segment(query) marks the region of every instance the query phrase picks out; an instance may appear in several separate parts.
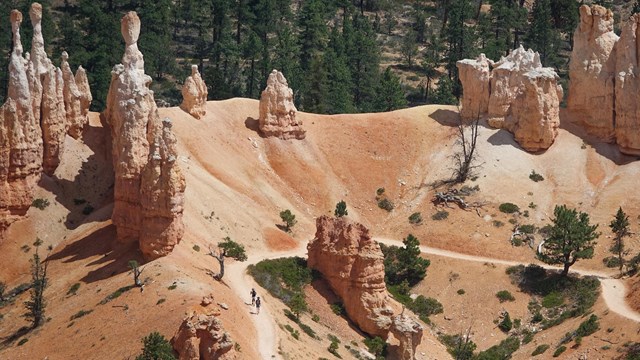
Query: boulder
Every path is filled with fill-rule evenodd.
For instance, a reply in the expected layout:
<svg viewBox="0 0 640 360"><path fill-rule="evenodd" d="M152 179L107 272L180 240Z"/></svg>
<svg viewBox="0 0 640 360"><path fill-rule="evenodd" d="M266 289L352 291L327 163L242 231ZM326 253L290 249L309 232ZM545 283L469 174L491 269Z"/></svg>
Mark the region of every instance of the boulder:
<svg viewBox="0 0 640 360"><path fill-rule="evenodd" d="M419 323L412 318L403 314L393 316L393 323L391 328L391 332L395 338L399 340L400 344L396 349L393 349L395 353L392 359L405 360L411 360L415 359L416 348L421 343L424 329Z"/></svg>
<svg viewBox="0 0 640 360"><path fill-rule="evenodd" d="M220 359L222 360L235 358L234 343L228 333L224 331L221 321L218 319L219 313L209 314L201 314L195 312L191 315L184 319L180 327L171 340L171 343L174 349L179 355L178 360L213 360Z"/></svg>
<svg viewBox="0 0 640 360"><path fill-rule="evenodd" d="M615 138L621 152L626 154L640 156L640 66L638 57L639 45L638 33L640 21L640 14L634 14L624 26L619 40L616 46L616 51L615 112Z"/></svg>
<svg viewBox="0 0 640 360"><path fill-rule="evenodd" d="M488 111L489 99L491 92L490 84L491 80L491 67L494 62L486 58L485 54L480 54L478 58L474 59L466 59L458 61L456 65L459 72L459 77L463 87L463 94L461 102L461 116L464 121L473 121L486 115Z"/></svg>
<svg viewBox="0 0 640 360"><path fill-rule="evenodd" d="M288 86L287 81L282 73L274 69L269 76L267 81L267 85L261 96L259 108L259 128L263 135L270 137L277 137L281 139L304 139L307 131L302 128L302 121L296 118L297 109L296 109L293 98L293 92Z"/></svg>
<svg viewBox="0 0 640 360"><path fill-rule="evenodd" d="M614 82L616 62L616 54L615 45L619 38L614 32L614 17L611 11L601 6L595 5L581 5L580 10L580 23L574 33L574 40L569 67L570 86L567 101L567 108L570 112L573 119L578 122L591 134L604 141L610 142L614 141L614 95L615 87Z"/></svg>
<svg viewBox="0 0 640 360"><path fill-rule="evenodd" d="M197 65L192 65L192 73L185 81L182 90L183 102L179 107L197 119L200 119L206 115L206 104L208 93L207 87L198 70Z"/></svg>
<svg viewBox="0 0 640 360"><path fill-rule="evenodd" d="M388 295L384 279L384 258L379 246L370 236L367 228L344 217L337 218L326 216L322 216L316 219L317 230L314 239L307 245L308 255L308 266L322 273L332 290L342 299L347 315L361 330L373 336L379 336L386 340L392 322L393 308L399 307Z"/></svg>
<svg viewBox="0 0 640 360"><path fill-rule="evenodd" d="M111 128L112 154L115 174L113 222L117 230L117 241L122 242L138 242L145 258L149 260L168 254L183 235L182 215L185 181L177 163L175 139L172 133L170 120L161 121L158 112L153 93L149 88L152 78L145 74L143 55L138 49L137 43L140 32L140 20L135 12L129 12L121 19L121 31L126 45L121 64L114 66L107 101L107 106L103 116Z"/></svg>

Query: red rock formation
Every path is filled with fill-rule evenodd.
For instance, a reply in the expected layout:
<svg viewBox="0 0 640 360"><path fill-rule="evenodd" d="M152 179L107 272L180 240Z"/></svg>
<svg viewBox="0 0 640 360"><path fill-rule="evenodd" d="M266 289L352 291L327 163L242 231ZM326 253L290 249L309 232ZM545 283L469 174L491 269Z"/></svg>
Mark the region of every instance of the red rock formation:
<svg viewBox="0 0 640 360"><path fill-rule="evenodd" d="M27 74L21 41L19 28L22 21L22 14L14 9L11 13L11 21L14 47L11 54L9 66L9 79L7 100L0 110L0 230L4 229L14 221L25 215L32 202L34 187L40 176L43 152L42 135L38 120L34 116L31 99L30 84Z"/></svg>
<svg viewBox="0 0 640 360"><path fill-rule="evenodd" d="M182 90L183 101L180 107L185 111L197 119L200 119L206 115L206 104L208 93L207 87L198 70L197 65L192 65L192 74L185 81Z"/></svg>
<svg viewBox="0 0 640 360"><path fill-rule="evenodd" d="M393 317L393 325L391 328L391 332L394 336L394 337L400 341L400 345L395 352L393 359L404 360L411 360L415 359L416 348L421 343L424 329L417 321L406 315L402 314Z"/></svg>
<svg viewBox="0 0 640 360"><path fill-rule="evenodd" d="M117 237L119 242L138 241L147 260L166 255L178 243L183 232L181 217L184 187L184 180L176 162L175 139L171 133L170 121L161 123L153 94L149 87L151 78L144 73L144 62L142 53L138 49L137 42L140 31L140 20L135 12L129 12L122 18L121 29L126 45L122 63L114 67L104 117L111 127L113 156L115 175L114 197L115 201L112 219L117 229Z"/></svg>
<svg viewBox="0 0 640 360"><path fill-rule="evenodd" d="M216 317L221 314L217 313L208 315L195 313L184 319L180 327L171 340L172 346L179 355L179 360L219 360L234 359L236 354L233 348L234 343L228 333L224 331L221 321Z"/></svg>
<svg viewBox="0 0 640 360"><path fill-rule="evenodd" d="M624 26L619 40L616 45L616 58L615 105L615 138L621 152L627 154L636 156L640 155L640 61L638 55L640 50L638 33L640 21L640 14L634 14Z"/></svg>
<svg viewBox="0 0 640 360"><path fill-rule="evenodd" d="M461 116L464 121L471 121L483 117L488 113L489 99L491 92L490 84L491 80L491 67L494 62L488 59L483 53L476 59L466 59L458 61L456 65L459 71L459 75L463 88L463 96L461 102Z"/></svg>
<svg viewBox="0 0 640 360"><path fill-rule="evenodd" d="M80 91L76 82L76 76L82 73L82 75L86 80L86 75L83 68L79 68L75 77L68 62L68 54L63 51L61 58L61 67L64 80L63 96L69 135L76 139L81 137L84 126L88 123L88 104L85 111L83 108L82 100L85 94ZM88 91L89 97L92 97ZM86 85L88 86L88 81Z"/></svg>
<svg viewBox="0 0 640 360"><path fill-rule="evenodd" d="M614 77L616 62L616 52L614 47L619 37L613 32L614 24L613 12L605 8L597 5L581 5L580 10L580 23L574 34L574 43L569 68L570 86L567 101L567 108L574 119L582 124L588 132L598 137L604 141L610 142L614 141Z"/></svg>
<svg viewBox="0 0 640 360"><path fill-rule="evenodd" d="M380 336L385 340L392 324L393 306L397 306L388 295L384 279L384 272L383 255L378 244L370 238L368 229L362 225L351 221L344 217L337 218L322 216L316 219L317 231L315 237L308 245L308 266L321 272L335 293L342 299L346 311L350 319L363 331L373 336Z"/></svg>
<svg viewBox="0 0 640 360"><path fill-rule="evenodd" d="M184 226L182 220L185 184L185 179L177 163L177 155L176 140L171 128L171 120L165 117L161 124L150 123L151 128L149 134L150 152L148 162L143 170L141 184L142 226L140 237L140 249L146 259L154 259L169 254L180 240L184 232Z"/></svg>
<svg viewBox="0 0 640 360"><path fill-rule="evenodd" d="M266 89L262 92L260 101L259 124L260 131L266 136L273 136L282 139L304 139L307 131L302 128L302 121L296 118L297 111L293 99L293 92L288 86L287 81L282 73L274 69L268 78Z"/></svg>
<svg viewBox="0 0 640 360"><path fill-rule="evenodd" d="M41 105L42 117L41 124L42 128L44 148L43 159L43 171L49 175L53 175L60 162L63 151L66 133L66 124L63 89L63 76L62 71L58 68L51 66L48 72L44 74L42 86L43 90L42 107Z"/></svg>

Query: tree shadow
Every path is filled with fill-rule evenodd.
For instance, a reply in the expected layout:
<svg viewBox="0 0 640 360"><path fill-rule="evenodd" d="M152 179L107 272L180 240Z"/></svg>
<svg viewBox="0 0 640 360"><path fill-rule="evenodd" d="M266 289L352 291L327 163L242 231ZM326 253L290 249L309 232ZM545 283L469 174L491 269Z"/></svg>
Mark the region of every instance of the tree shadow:
<svg viewBox="0 0 640 360"><path fill-rule="evenodd" d="M32 327L24 326L22 327L12 334L4 338L0 344L0 349L2 349L10 346L15 342L21 337L29 333L35 329Z"/></svg>
<svg viewBox="0 0 640 360"><path fill-rule="evenodd" d="M145 262L142 256L138 249L137 243L133 242L122 244L116 242L116 228L112 223L80 238L72 243L68 244L61 250L49 256L47 260L60 260L64 263L74 263L102 255L99 258L84 264L85 268L100 265L98 269L89 271L81 280L86 283L90 283L108 278L129 271L128 264L130 260L135 260L141 264Z"/></svg>

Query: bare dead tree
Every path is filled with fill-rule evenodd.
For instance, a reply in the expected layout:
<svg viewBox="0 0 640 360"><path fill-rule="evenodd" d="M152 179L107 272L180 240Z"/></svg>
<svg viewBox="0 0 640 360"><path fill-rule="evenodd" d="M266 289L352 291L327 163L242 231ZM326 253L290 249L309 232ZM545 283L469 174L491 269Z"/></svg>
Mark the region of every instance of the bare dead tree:
<svg viewBox="0 0 640 360"><path fill-rule="evenodd" d="M479 117L467 126L460 117L460 122L457 127L458 135L456 142L456 145L460 148L453 154L454 164L454 172L450 183L464 183L468 178L474 174L474 170L481 166L476 163L477 152L476 152L478 135Z"/></svg>
<svg viewBox="0 0 640 360"><path fill-rule="evenodd" d="M142 283L140 279L140 275L141 275L145 267L141 268L136 260L130 260L128 264L134 276L134 285L137 287L142 287Z"/></svg>

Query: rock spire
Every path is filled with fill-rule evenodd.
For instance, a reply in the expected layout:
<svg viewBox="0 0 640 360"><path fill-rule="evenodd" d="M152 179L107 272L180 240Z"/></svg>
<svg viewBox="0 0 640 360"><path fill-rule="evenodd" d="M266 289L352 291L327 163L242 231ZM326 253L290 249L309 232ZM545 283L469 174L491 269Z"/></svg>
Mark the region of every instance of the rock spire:
<svg viewBox="0 0 640 360"><path fill-rule="evenodd" d="M281 72L273 70L269 76L267 82L267 86L261 95L259 111L259 126L260 130L264 135L269 137L273 136L282 139L304 139L307 131L303 129L301 120L296 118L297 110L294 103L293 96L293 91L288 86L287 80Z"/></svg>
<svg viewBox="0 0 640 360"><path fill-rule="evenodd" d="M197 119L200 119L206 115L206 104L208 93L207 87L198 70L197 65L192 65L192 73L185 81L182 90L183 102L179 107Z"/></svg>

